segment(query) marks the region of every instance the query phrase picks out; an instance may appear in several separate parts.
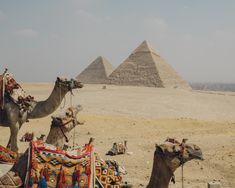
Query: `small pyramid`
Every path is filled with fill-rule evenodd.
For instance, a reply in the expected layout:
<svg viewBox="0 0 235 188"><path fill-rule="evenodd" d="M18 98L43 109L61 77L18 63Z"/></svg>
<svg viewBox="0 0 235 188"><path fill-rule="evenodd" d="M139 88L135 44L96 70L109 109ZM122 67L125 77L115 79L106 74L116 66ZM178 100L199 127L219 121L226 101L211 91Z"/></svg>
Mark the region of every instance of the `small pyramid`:
<svg viewBox="0 0 235 188"><path fill-rule="evenodd" d="M114 68L107 59L101 56L99 56L86 68L75 78L87 84L105 84L107 81L108 76L113 72Z"/></svg>
<svg viewBox="0 0 235 188"><path fill-rule="evenodd" d="M122 64L118 67L114 71L109 77L109 84L122 85L145 86L149 87L172 88L185 88L189 89L190 87L188 83L182 79L180 75L168 64L161 57L149 44L147 41L143 41L130 55Z"/></svg>

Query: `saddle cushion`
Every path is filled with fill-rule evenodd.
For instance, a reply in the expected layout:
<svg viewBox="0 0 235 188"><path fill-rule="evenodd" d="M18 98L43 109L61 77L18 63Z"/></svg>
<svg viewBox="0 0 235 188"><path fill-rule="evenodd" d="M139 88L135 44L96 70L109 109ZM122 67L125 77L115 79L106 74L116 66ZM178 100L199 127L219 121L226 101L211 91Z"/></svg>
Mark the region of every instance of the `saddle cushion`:
<svg viewBox="0 0 235 188"><path fill-rule="evenodd" d="M0 163L8 163L12 164L16 162L17 157L17 153L14 152L9 149L4 147L0 145Z"/></svg>
<svg viewBox="0 0 235 188"><path fill-rule="evenodd" d="M45 181L48 187L53 188L61 187L65 187L72 188L76 182L80 188L88 188L91 182L92 174L93 170L91 165L93 149L91 145L86 145L82 148L75 150L71 152L60 150L51 145L46 144L41 141L33 141L31 145L31 153L30 166L31 166L29 174L29 186L27 187L32 187L37 188L40 183L41 182Z"/></svg>

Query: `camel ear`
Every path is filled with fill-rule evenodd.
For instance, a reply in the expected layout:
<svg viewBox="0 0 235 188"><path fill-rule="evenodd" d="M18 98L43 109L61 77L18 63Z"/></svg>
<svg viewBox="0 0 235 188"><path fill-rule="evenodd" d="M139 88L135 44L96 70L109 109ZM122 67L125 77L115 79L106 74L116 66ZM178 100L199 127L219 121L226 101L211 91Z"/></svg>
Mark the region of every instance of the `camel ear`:
<svg viewBox="0 0 235 188"><path fill-rule="evenodd" d="M163 149L161 148L162 147L157 144L155 146L155 147L158 152L163 153L164 153Z"/></svg>

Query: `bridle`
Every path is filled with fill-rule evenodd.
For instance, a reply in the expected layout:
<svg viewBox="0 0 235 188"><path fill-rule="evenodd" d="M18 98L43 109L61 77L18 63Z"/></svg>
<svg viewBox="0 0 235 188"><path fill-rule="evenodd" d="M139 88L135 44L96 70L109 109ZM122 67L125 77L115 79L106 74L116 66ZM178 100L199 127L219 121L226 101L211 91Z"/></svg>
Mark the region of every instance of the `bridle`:
<svg viewBox="0 0 235 188"><path fill-rule="evenodd" d="M72 93L72 89L75 88L76 82L76 80L74 79L66 80L62 80L59 78L58 77L56 82L58 83L58 84L61 90L61 86L65 86L68 90L69 91Z"/></svg>
<svg viewBox="0 0 235 188"><path fill-rule="evenodd" d="M185 145L183 143L179 144L180 147L180 151L175 151L174 149L174 154L172 154L170 155L163 152L161 152L158 150L155 151L160 155L162 159L165 163L168 168L170 173L171 173L171 183L172 181L175 185L175 178L174 171L170 165L169 165L165 159L170 157L174 158L178 158L180 162L180 166L182 166L182 188L183 186L183 165L185 162L183 155L185 150Z"/></svg>
<svg viewBox="0 0 235 188"><path fill-rule="evenodd" d="M68 110L72 113L71 118L71 119L64 123L63 124L60 118L53 118L52 125L53 126L54 126L58 127L61 131L61 132L64 137L66 142L69 142L69 140L63 129L65 126L72 122L73 126L73 128L76 126L77 122L76 117L74 115L72 110L70 109Z"/></svg>

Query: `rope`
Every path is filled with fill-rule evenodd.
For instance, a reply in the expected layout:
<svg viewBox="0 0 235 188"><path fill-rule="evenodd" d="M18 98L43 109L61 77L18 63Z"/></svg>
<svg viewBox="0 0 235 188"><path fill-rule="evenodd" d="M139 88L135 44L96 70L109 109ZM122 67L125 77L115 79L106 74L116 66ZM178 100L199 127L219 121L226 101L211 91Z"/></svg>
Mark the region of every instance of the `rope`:
<svg viewBox="0 0 235 188"><path fill-rule="evenodd" d="M66 96L64 96L64 102L63 107L60 103L60 110L64 109L66 102ZM60 96L59 94L60 98L60 102L62 98L61 95L61 83L59 83Z"/></svg>
<svg viewBox="0 0 235 188"><path fill-rule="evenodd" d="M184 182L183 169L184 164L182 164L181 169L182 182L182 188L184 188Z"/></svg>
<svg viewBox="0 0 235 188"><path fill-rule="evenodd" d="M75 147L75 141L76 129L75 131L76 127L74 127L73 138L73 150ZM71 91L70 96L70 107L72 107L73 103L72 99L73 95Z"/></svg>
<svg viewBox="0 0 235 188"><path fill-rule="evenodd" d="M3 78L2 83L3 81L2 85L3 83L3 88L2 92L3 100L2 98L3 102L3 106L1 107L4 107L5 101L5 90L6 78L5 77L7 73L8 69L6 68L3 74Z"/></svg>

